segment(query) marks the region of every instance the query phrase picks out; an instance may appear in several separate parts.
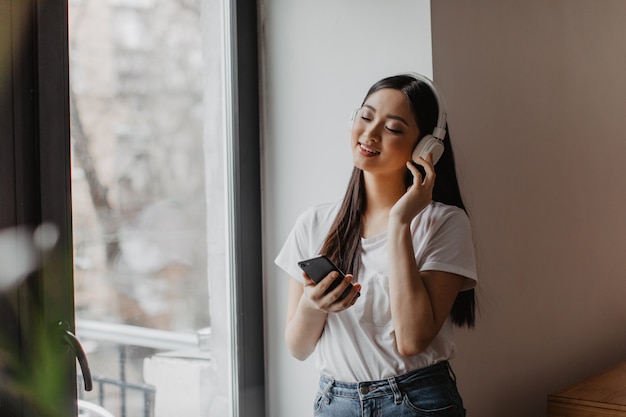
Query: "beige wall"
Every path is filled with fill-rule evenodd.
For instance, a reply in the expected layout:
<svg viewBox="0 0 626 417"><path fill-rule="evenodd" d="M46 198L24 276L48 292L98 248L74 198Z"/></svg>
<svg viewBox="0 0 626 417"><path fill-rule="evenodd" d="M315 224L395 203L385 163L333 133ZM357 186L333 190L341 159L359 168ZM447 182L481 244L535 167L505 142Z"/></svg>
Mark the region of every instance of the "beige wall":
<svg viewBox="0 0 626 417"><path fill-rule="evenodd" d="M532 0L526 1L500 0L450 1L432 1L433 75L447 97L451 135L457 155L463 190L474 222L480 267L480 321L475 331L457 331L460 351L454 364L470 417L512 417L545 416L547 394L626 358L626 117L626 2L619 0Z"/></svg>

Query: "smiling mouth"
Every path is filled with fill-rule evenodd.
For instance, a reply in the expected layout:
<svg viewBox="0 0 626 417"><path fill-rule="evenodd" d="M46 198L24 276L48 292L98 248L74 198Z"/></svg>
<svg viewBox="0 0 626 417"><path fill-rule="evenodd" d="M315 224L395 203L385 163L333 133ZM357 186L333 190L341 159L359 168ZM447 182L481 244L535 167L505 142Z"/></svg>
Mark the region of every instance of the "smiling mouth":
<svg viewBox="0 0 626 417"><path fill-rule="evenodd" d="M361 143L359 143L359 148L366 152L373 155L377 155L381 153L380 152L370 148Z"/></svg>

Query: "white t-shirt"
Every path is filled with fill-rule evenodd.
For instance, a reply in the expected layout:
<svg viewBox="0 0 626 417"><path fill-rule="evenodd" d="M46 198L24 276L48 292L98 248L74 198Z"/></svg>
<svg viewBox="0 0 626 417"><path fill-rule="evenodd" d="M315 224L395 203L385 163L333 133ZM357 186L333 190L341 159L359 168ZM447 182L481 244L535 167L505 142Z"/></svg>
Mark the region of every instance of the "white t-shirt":
<svg viewBox="0 0 626 417"><path fill-rule="evenodd" d="M450 316L445 322L441 330L426 350L415 356L401 356L396 349L395 336L390 309L387 247L388 247L387 233L370 238L361 238L362 254L362 267L356 280L362 285L361 295L353 306L341 312L329 314L322 334L316 348L317 365L320 373L347 382L379 380L404 374L436 363L451 358L455 350ZM434 270L454 273L469 278L463 290L474 288L477 278L473 241L468 217L462 210L456 207L433 202L414 218L411 224L415 257L420 271ZM292 277L303 283L302 273L297 262L318 255L323 243L340 207L340 203L318 205L301 214L274 262Z"/></svg>

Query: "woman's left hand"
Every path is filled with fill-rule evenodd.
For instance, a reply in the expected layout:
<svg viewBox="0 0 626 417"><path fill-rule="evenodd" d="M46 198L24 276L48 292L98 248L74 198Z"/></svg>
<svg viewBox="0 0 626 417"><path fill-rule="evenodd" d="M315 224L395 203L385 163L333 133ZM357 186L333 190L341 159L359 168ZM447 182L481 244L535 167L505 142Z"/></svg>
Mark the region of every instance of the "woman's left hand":
<svg viewBox="0 0 626 417"><path fill-rule="evenodd" d="M408 161L406 165L413 175L414 183L409 187L404 195L395 203L390 212L390 219L395 219L404 224L409 224L415 216L425 208L432 200L432 195L436 176L432 160L432 156L430 153L425 160L420 157L416 163L424 168L425 172L424 179L418 169L413 165L412 161Z"/></svg>

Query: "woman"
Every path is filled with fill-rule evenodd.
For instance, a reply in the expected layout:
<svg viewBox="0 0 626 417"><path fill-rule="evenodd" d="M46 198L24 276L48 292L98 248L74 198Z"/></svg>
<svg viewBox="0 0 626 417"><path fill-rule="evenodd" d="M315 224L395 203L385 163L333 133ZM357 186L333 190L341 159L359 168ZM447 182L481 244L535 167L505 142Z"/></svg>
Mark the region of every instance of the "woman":
<svg viewBox="0 0 626 417"><path fill-rule="evenodd" d="M354 169L343 202L316 206L301 214L275 262L290 274L286 342L292 355L303 361L315 350L321 378L314 410L316 416L464 416L465 412L448 360L455 353L451 325L474 326L474 288L477 277L470 225L460 195L449 137L446 132L445 110L441 97L428 79L415 73L385 78L373 85L355 115L351 132L351 141ZM333 272L316 284L298 269L298 261L312 257L324 253L343 271L349 272L343 282L331 291L326 291L337 275ZM422 138L437 146L427 146L421 157L412 155L415 149L424 151ZM441 149L445 149L437 163L436 180L432 156L438 157ZM353 286L346 298L339 298L351 282Z"/></svg>

